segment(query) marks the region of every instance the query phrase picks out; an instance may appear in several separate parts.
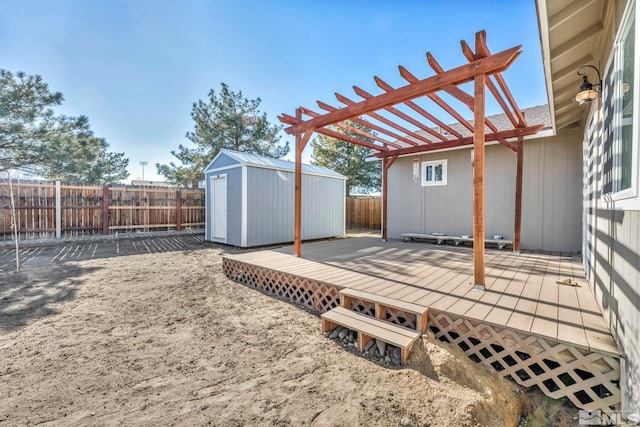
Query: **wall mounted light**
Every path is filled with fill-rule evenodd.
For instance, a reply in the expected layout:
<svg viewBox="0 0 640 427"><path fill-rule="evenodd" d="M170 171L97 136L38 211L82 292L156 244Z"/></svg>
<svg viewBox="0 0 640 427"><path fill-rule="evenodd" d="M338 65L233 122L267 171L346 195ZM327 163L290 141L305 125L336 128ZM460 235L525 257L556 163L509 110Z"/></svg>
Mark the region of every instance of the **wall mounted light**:
<svg viewBox="0 0 640 427"><path fill-rule="evenodd" d="M583 82L579 89L579 91L575 97L575 101L582 105L585 103L589 103L596 99L599 95L598 91L594 89L595 85L602 89L602 83L601 76L599 70L595 66L591 65L584 65L578 69L577 74L583 76ZM586 68L591 68L595 70L597 74L598 78L598 83L594 84L590 83L586 75L586 71L582 72L580 71Z"/></svg>

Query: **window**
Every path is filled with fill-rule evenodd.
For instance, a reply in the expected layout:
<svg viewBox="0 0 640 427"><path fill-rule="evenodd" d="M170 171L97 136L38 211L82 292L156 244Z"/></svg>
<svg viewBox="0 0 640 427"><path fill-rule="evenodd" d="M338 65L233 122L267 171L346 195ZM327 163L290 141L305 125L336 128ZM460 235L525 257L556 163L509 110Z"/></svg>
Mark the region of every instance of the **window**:
<svg viewBox="0 0 640 427"><path fill-rule="evenodd" d="M422 186L432 186L447 185L447 160L437 160L435 161L430 161L422 162L422 180L421 182Z"/></svg>
<svg viewBox="0 0 640 427"><path fill-rule="evenodd" d="M635 46L640 33L636 32L636 3L631 1L623 17L605 73L602 91L603 91L602 190L604 199L613 207L624 209L639 206L638 171L640 160L640 151L638 147L638 137L640 133L640 127L638 122L640 94L636 85L640 81L638 68L635 64L639 55Z"/></svg>

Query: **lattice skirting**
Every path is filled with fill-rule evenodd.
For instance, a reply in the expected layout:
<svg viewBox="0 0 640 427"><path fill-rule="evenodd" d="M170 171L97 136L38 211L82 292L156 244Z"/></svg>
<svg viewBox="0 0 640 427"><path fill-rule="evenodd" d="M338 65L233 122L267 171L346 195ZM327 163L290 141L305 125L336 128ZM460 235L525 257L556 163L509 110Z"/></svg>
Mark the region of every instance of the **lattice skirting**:
<svg viewBox="0 0 640 427"><path fill-rule="evenodd" d="M620 374L620 360L614 357L506 329L453 316L444 313L430 312L428 321L430 329L438 339L458 345L465 354L473 360L491 366L504 376L510 376L518 383L527 387L536 385L547 395L555 399L566 397L579 408L590 410L598 409L610 416L618 409L621 401L619 384Z"/></svg>
<svg viewBox="0 0 640 427"><path fill-rule="evenodd" d="M339 292L341 288L310 279L230 259L223 257L222 265L224 274L230 279L260 290L267 293L322 313L335 307L339 306Z"/></svg>
<svg viewBox="0 0 640 427"><path fill-rule="evenodd" d="M385 308L383 319L389 322L412 329L417 329L416 325L417 319L415 314L392 308ZM375 303L356 298L351 298L351 307L347 307L352 310L358 312L374 317L376 317L375 307Z"/></svg>

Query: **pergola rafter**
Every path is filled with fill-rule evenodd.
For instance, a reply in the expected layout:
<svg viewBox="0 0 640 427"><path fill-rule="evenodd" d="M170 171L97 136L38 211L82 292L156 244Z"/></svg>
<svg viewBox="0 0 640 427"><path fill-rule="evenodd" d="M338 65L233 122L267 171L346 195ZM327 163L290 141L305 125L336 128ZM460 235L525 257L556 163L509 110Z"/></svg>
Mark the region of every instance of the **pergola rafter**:
<svg viewBox="0 0 640 427"><path fill-rule="evenodd" d="M386 240L387 218L388 169L399 156L469 145L474 147L474 171L473 175L474 197L474 271L475 285L484 290L484 147L487 142L496 141L517 153L514 250L519 251L522 178L522 144L525 136L537 133L543 125L528 126L501 74L510 66L521 53L521 45L492 55L486 45L486 33L482 31L475 35L475 52L465 41L461 42L462 52L469 63L445 71L431 54L427 52L427 62L436 75L420 79L400 65L399 74L407 81L407 85L395 88L378 77L374 77L376 84L383 92L377 96L353 85L355 94L362 100L354 100L336 92L336 99L345 106L340 108L318 101L318 106L327 113L322 114L307 108L297 108L295 117L283 113L278 119L287 126L284 131L296 136L295 222L294 255L301 256L301 212L302 152L313 133L319 133L372 149L374 155L383 160L383 221L382 238ZM486 88L504 111L511 128L500 128L485 117ZM459 125L448 125L415 101L426 97L457 121ZM467 120L437 93L446 93L473 112L473 121ZM473 96L458 86L474 81ZM348 123L349 119L371 130L359 129ZM402 106L410 109L417 115L410 115L397 107ZM417 130L411 131L409 126L415 126ZM381 135L393 138L392 142ZM349 135L336 130L348 131Z"/></svg>

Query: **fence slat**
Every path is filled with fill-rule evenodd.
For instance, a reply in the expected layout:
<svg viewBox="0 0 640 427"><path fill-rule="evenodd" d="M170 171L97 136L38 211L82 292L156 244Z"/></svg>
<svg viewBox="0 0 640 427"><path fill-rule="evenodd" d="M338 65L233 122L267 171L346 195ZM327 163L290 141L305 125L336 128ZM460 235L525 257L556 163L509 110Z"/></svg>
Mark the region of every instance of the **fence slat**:
<svg viewBox="0 0 640 427"><path fill-rule="evenodd" d="M86 234L114 233L119 230L168 230L186 227L202 227L205 223L205 197L203 189L183 189L117 185L107 186L69 184L61 183L60 190L56 191L56 183L37 181L13 180L20 239L56 237L56 229L60 227L61 237L65 237ZM0 180L0 240L12 239L11 230L11 211L8 180ZM58 196L60 200L60 209L55 209ZM177 214L177 209L181 209L181 215Z"/></svg>
<svg viewBox="0 0 640 427"><path fill-rule="evenodd" d="M356 228L381 229L381 198L374 196L350 196L346 198L346 217L345 219L347 228Z"/></svg>

